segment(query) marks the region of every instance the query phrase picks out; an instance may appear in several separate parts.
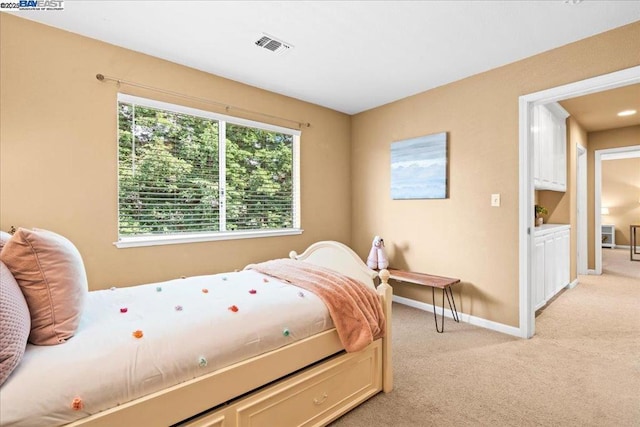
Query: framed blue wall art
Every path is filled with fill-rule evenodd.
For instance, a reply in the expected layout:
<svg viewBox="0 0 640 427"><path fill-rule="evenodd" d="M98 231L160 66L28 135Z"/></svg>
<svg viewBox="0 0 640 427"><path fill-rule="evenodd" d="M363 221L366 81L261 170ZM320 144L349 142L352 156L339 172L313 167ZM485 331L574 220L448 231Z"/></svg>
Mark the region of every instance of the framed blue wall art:
<svg viewBox="0 0 640 427"><path fill-rule="evenodd" d="M447 132L435 134L395 142L391 143L391 196L393 200L412 199L447 199Z"/></svg>

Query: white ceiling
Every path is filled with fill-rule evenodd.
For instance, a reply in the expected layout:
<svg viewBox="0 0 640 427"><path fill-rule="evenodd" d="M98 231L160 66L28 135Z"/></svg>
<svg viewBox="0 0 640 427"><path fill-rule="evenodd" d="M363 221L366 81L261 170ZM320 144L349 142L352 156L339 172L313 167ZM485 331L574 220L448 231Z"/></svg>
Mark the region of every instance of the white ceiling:
<svg viewBox="0 0 640 427"><path fill-rule="evenodd" d="M539 1L185 1L75 1L66 0L63 11L17 12L17 15L275 92L351 114L357 113L593 35L640 19L640 1L585 1L575 5L565 0ZM279 55L253 45L263 32L294 45L288 52Z"/></svg>

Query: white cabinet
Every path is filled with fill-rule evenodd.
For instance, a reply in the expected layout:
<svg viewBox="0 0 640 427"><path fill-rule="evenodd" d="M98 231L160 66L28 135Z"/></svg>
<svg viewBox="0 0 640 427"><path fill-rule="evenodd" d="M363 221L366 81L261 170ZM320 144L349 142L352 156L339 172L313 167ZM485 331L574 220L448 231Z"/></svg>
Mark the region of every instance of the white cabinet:
<svg viewBox="0 0 640 427"><path fill-rule="evenodd" d="M543 306L546 302L544 291L545 275L545 254L544 239L535 238L534 241L534 252L532 277L533 285L533 289L534 309L537 310Z"/></svg>
<svg viewBox="0 0 640 427"><path fill-rule="evenodd" d="M566 145L566 118L570 115L558 103L536 106L533 111L534 175L534 186L536 190L543 190L566 191L566 170L567 166Z"/></svg>
<svg viewBox="0 0 640 427"><path fill-rule="evenodd" d="M601 246L608 248L615 248L615 225L604 225L604 223L601 227L602 242Z"/></svg>
<svg viewBox="0 0 640 427"><path fill-rule="evenodd" d="M564 229L564 230L554 233L555 248L556 254L556 273L557 275L555 285L556 283L555 294L556 294L570 283L570 229Z"/></svg>
<svg viewBox="0 0 640 427"><path fill-rule="evenodd" d="M534 237L533 268L532 273L534 308L536 311L543 306L570 282L570 225L547 224L536 228Z"/></svg>
<svg viewBox="0 0 640 427"><path fill-rule="evenodd" d="M555 294L557 283L557 261L555 235L553 234L549 234L543 238L544 246L544 294L545 302L549 301Z"/></svg>

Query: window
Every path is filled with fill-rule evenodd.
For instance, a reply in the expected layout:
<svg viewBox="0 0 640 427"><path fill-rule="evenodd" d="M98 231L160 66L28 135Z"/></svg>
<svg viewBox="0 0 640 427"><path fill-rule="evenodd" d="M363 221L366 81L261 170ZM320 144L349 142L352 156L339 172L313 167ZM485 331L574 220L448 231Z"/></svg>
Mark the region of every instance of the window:
<svg viewBox="0 0 640 427"><path fill-rule="evenodd" d="M115 245L123 247L235 238L257 237L301 233L300 227L298 155L299 135L298 131L132 96L118 94L118 174L119 240Z"/></svg>

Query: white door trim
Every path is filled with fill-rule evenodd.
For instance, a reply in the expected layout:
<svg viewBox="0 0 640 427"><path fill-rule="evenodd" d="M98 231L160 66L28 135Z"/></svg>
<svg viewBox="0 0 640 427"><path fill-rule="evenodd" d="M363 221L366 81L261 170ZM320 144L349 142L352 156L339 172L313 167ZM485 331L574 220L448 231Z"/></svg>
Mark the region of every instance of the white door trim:
<svg viewBox="0 0 640 427"><path fill-rule="evenodd" d="M609 149L595 150L594 165L594 188L595 196L594 194L595 239L596 244L595 251L595 274L602 274L602 245L597 242L601 242L602 235L601 234L602 229L601 212L602 202L601 204L602 186L602 160L613 160L640 157L640 144L634 146L618 147Z"/></svg>
<svg viewBox="0 0 640 427"><path fill-rule="evenodd" d="M570 98L633 84L640 83L640 66L636 66L627 69L525 95L519 97L519 244L519 323L520 337L529 338L535 334L535 311L533 305L531 274L532 269L531 258L533 251L533 240L531 234L534 226L533 211L534 205L533 166L532 108L536 105L559 101Z"/></svg>
<svg viewBox="0 0 640 427"><path fill-rule="evenodd" d="M579 144L576 144L577 161L576 162L576 189L577 225L576 234L577 274L588 275L588 248L587 205L587 150Z"/></svg>

